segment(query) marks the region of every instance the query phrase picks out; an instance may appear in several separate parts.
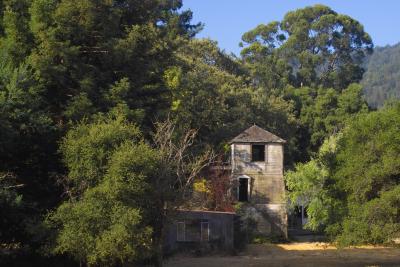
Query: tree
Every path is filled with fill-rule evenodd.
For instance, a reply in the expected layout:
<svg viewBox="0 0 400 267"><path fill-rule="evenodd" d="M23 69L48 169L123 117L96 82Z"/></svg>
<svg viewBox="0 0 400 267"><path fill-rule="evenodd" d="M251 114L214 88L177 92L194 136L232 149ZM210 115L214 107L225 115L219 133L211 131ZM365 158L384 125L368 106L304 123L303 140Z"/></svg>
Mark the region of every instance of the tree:
<svg viewBox="0 0 400 267"><path fill-rule="evenodd" d="M56 182L61 181L66 187L67 199L74 203L70 205L64 203L53 219L56 225L64 225L66 237L70 226L65 222L70 220L72 225L77 225L85 208L91 209L96 202L112 215L112 211L96 196L101 195L110 200L103 183L109 168L106 163L126 138L132 138L138 142L145 137L134 137L138 130L130 133L124 132L124 126L110 121L108 127L98 121L103 117L123 115L127 120L136 122L148 139L155 119L166 115L171 105L171 92L163 79L165 71L176 62L175 52L182 43L194 36L202 26L190 24L192 11L181 11L182 1L151 0L97 1L43 0L25 1L7 0L0 3L0 150L0 173L13 173L17 184L25 185L17 190L4 193L23 197L26 202L25 217L36 219L60 203L65 196ZM144 229L142 224L149 223L145 214L132 210L131 217L117 223L129 223L133 229ZM102 262L105 256L98 255L99 248L91 247L89 259L79 255L79 259L88 262ZM65 162L61 161L58 145L65 134L71 139L69 144L61 147ZM10 232L12 242L31 242L31 237L20 240L18 233ZM65 247L59 248L58 252L79 253L72 249L74 242ZM114 202L113 208L127 207L125 203ZM89 126L91 121L98 125L97 131ZM132 253L136 249L134 245L122 257ZM9 205L18 213L19 205ZM97 232L101 236L103 228ZM86 248L86 257L90 251ZM59 179L65 176L69 179Z"/></svg>
<svg viewBox="0 0 400 267"><path fill-rule="evenodd" d="M400 172L399 174L400 163L397 156L400 151L400 140L398 136L398 130L400 126L400 104L396 103L385 107L381 110L360 116L346 127L338 151L334 177L346 193L346 201L348 208L348 215L343 218L342 229L338 236L338 240L344 245L350 245L356 243L390 243L393 238L397 237L400 229L399 218L400 210L398 194Z"/></svg>
<svg viewBox="0 0 400 267"><path fill-rule="evenodd" d="M306 163L297 163L293 171L288 171L285 175L285 182L288 189L287 197L292 208L297 205L301 205L307 208L308 220L305 227L315 231L320 230L324 230L336 221L337 217L341 215L343 208L340 201L336 199L338 191L332 178L332 169L334 164L337 147L337 143L340 139L341 135L332 136L326 140L320 148L317 157Z"/></svg>
<svg viewBox="0 0 400 267"><path fill-rule="evenodd" d="M181 1L148 0L144 1L127 0L121 1L98 1L86 0L78 1L64 0L60 1L38 0L32 2L31 11L31 29L36 44L29 57L29 63L34 68L36 76L46 88L45 96L48 104L56 120L62 123L69 120L78 121L84 117L89 117L98 112L107 112L116 108L125 110L132 116L132 120L150 127L155 118L167 111L170 105L170 93L162 81L163 73L174 61L174 52L182 40L192 37L202 25L190 25L191 11L178 12L182 5Z"/></svg>
<svg viewBox="0 0 400 267"><path fill-rule="evenodd" d="M0 37L0 186L0 198L2 212L1 216L0 235L2 244L11 247L13 252L22 247L32 248L36 246L28 227L32 222L38 220L39 214L54 204L55 200L60 192L51 177L60 166L56 156L57 148L56 142L57 138L55 128L46 109L46 105L42 96L43 88L34 77L34 72L25 61L32 47L32 40L29 28L30 17L29 12L30 1L6 1L0 4L0 21L1 26ZM25 250L22 254L29 253Z"/></svg>
<svg viewBox="0 0 400 267"><path fill-rule="evenodd" d="M181 138L174 133L175 126L169 121L157 123L154 137L153 148L144 141L138 128L120 116L115 118L111 117L101 117L91 123L82 123L71 129L63 140L61 147L66 165L69 171L63 182L66 187L67 200L49 215L48 224L55 232L52 244L54 254L66 254L81 262L91 265L98 264L121 264L125 262L134 262L153 257L155 264L162 265L163 239L168 220L175 210L189 197L192 184L194 179L202 168L207 165L210 159L210 151L193 158L190 149L197 131L189 131Z"/></svg>
<svg viewBox="0 0 400 267"><path fill-rule="evenodd" d="M3 221L0 230L7 238L2 240L3 244L8 244L12 247L18 243L24 246L33 246L34 240L27 230L27 225L38 219L39 214L53 205L60 192L50 174L60 166L56 159L55 128L48 114L45 110L41 96L41 88L33 78L31 70L23 64L15 68L5 59L0 65L0 176L4 174L5 178L0 179L1 186L6 185L1 189L2 215Z"/></svg>
<svg viewBox="0 0 400 267"><path fill-rule="evenodd" d="M241 55L253 74L254 81L269 90L281 89L287 84L297 87L306 86L317 87L321 86L327 88L332 87L338 90L345 88L350 84L361 80L364 71L361 65L363 58L372 51L373 45L370 37L364 30L360 23L347 15L338 14L327 6L316 5L287 13L281 22L274 21L266 25L262 24L244 34L242 38L244 45Z"/></svg>
<svg viewBox="0 0 400 267"><path fill-rule="evenodd" d="M332 135L336 134L342 130L347 122L351 120L360 113L367 113L369 109L363 94L363 88L358 84L352 84L340 92L337 91L332 88L324 88L316 89L308 87L296 88L286 87L283 98L294 101L295 111L300 122L300 126L297 135L300 141L298 150L303 151L302 162L309 155L316 153L325 139Z"/></svg>
<svg viewBox="0 0 400 267"><path fill-rule="evenodd" d="M191 197L191 192L194 180L199 174L214 158L212 150L208 147L201 151L193 151L193 145L198 130L188 130L181 135L176 133L176 125L169 119L163 122L156 123L156 129L153 138L154 146L160 157L160 163L158 171L155 175L155 179L152 182L154 206L153 205L154 213L153 221L155 236L154 240L155 248L155 262L156 266L162 266L163 262L163 244L167 223L176 210L183 205L185 201Z"/></svg>
<svg viewBox="0 0 400 267"><path fill-rule="evenodd" d="M30 53L33 46L33 38L32 33L29 27L30 17L29 9L30 5L30 1L22 0L6 0L1 3L2 8L0 9L2 30L0 36L0 49L2 56L2 60L14 67L18 67L20 64L25 62L26 58Z"/></svg>
<svg viewBox="0 0 400 267"><path fill-rule="evenodd" d="M172 106L171 115L178 125L186 125L186 128L193 129L198 129L198 134L201 142L218 146L226 139L234 134L237 128L241 129L245 127L248 117L250 117L251 89L248 88L243 77L236 74L240 71L238 64L234 59L220 51L215 42L208 40L192 40L180 49L178 54L179 64L167 71L165 76L166 84L171 88L172 96ZM186 130L184 126L182 131Z"/></svg>
<svg viewBox="0 0 400 267"><path fill-rule="evenodd" d="M16 184L15 179L12 174L8 173L0 173L0 204L1 208L0 213L0 241L4 244L11 244L22 240L26 237L27 233L26 229L26 225L24 221L26 218L24 214L26 207L21 195L17 193L17 189L23 186L23 184Z"/></svg>
<svg viewBox="0 0 400 267"><path fill-rule="evenodd" d="M91 124L81 124L73 128L63 140L61 148L69 172L64 182L67 186L68 200L59 206L54 212L49 215L47 222L50 228L56 231L52 246L54 254L68 254L78 261L90 265L111 265L137 261L151 254L151 238L152 232L151 221L146 212L152 200L146 196L150 194L152 180L158 165L159 154L148 145L144 143L136 126L126 122L122 117L114 119L110 118L101 119Z"/></svg>
<svg viewBox="0 0 400 267"><path fill-rule="evenodd" d="M82 122L70 130L64 138L60 148L62 152L65 165L68 169L67 177L71 188L75 192L70 192L72 195L79 194L89 188L99 184L108 171L108 163L113 154L120 146L128 140L132 142L139 142L142 137L139 129L132 124L127 122L124 117L119 116L114 119L112 118L105 119L100 117L94 124Z"/></svg>
<svg viewBox="0 0 400 267"><path fill-rule="evenodd" d="M268 95L264 90L249 85L246 73L237 61L224 53L217 47L215 42L208 40L192 40L180 49L178 54L180 61L178 65L168 70L165 75L166 83L171 89L173 100L171 115L178 125L182 125L190 129L198 129L198 144L210 144L222 151L227 141L251 125L255 123L291 141L287 161L291 162L295 143L294 130L296 126L292 103L281 98Z"/></svg>
<svg viewBox="0 0 400 267"><path fill-rule="evenodd" d="M170 93L163 80L164 71L174 62L174 52L183 40L192 38L202 25L190 25L192 13L188 11L181 11L182 1L147 0L143 1L95 1L41 0L27 1L6 0L0 2L0 164L0 173L13 173L17 184L24 184L15 193L25 200L24 215L33 221L60 203L62 191L56 179L65 175L66 170L57 150L61 139L68 130L84 118L89 122L107 113L114 114L124 113L126 118L139 124L148 138L153 119L170 109ZM91 186L97 185L101 176L89 176L92 169L85 172L87 180L83 182L77 174L68 181L71 197L80 198L82 193ZM33 239L29 237L20 238L18 233L9 231L9 235L16 237L11 242L31 243ZM93 159L86 158L88 164L95 162L101 155L92 155ZM20 206L13 205L17 214ZM69 169L73 162L68 162Z"/></svg>
<svg viewBox="0 0 400 267"><path fill-rule="evenodd" d="M298 164L295 171L290 171L285 175L291 201L296 204L300 198L308 207L309 220L307 227L324 231L341 246L370 243L376 244L383 243L391 243L393 239L397 237L400 229L399 218L400 214L399 203L399 161L397 157L400 151L400 144L398 136L398 131L400 120L400 103L389 105L381 110L365 114L361 114L349 121L337 138L328 140L323 144L317 157L306 164Z"/></svg>

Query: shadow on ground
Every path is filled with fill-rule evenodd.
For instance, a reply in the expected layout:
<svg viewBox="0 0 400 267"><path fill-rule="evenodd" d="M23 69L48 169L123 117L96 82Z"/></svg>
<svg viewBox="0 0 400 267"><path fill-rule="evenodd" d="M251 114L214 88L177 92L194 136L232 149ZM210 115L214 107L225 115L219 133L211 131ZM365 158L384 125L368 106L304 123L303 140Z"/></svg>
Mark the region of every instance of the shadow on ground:
<svg viewBox="0 0 400 267"><path fill-rule="evenodd" d="M342 266L361 266L363 267L382 266L400 267L400 248L373 247L369 246L356 248L337 249L327 243L317 242L297 242L286 244L269 244L249 245L245 251L237 256L216 256L194 257L180 255L172 258L166 262L166 267L195 267L199 266L214 267L220 266L227 267L241 267L250 266L257 267L266 266L279 267L283 266L318 267L327 266L325 267Z"/></svg>

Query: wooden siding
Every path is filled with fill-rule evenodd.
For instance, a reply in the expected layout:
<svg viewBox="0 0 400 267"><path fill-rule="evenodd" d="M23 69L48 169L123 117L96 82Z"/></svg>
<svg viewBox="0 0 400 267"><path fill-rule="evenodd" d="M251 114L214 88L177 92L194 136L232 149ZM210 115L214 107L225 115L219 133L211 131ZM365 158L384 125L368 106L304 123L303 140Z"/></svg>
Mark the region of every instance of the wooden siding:
<svg viewBox="0 0 400 267"><path fill-rule="evenodd" d="M233 154L233 160L232 164L233 170L233 178L243 175L247 175L251 178L250 185L250 199L252 203L262 204L273 203L283 203L284 199L284 193L285 191L283 179L283 148L282 144L276 144L265 144L266 147L265 152L266 155L265 162L251 162L251 144L232 144Z"/></svg>

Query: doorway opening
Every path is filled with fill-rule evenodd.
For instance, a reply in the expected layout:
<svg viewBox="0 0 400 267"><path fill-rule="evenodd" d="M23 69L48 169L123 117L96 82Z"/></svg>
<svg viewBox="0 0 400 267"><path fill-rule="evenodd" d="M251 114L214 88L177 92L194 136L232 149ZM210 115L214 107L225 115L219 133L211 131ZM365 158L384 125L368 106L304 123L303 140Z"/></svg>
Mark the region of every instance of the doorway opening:
<svg viewBox="0 0 400 267"><path fill-rule="evenodd" d="M238 201L243 202L247 202L248 200L248 193L249 179L247 178L239 178L239 184L238 197Z"/></svg>

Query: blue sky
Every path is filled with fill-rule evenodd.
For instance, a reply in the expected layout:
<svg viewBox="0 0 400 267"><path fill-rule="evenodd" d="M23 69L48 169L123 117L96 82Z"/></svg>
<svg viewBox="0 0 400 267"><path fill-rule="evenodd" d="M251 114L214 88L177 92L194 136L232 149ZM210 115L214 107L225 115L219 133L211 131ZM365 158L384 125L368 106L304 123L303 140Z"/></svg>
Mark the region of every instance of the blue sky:
<svg viewBox="0 0 400 267"><path fill-rule="evenodd" d="M365 29L371 36L375 45L382 46L389 44L394 44L400 41L400 0L322 0L318 1L308 0L183 0L183 9L190 9L194 12L193 22L203 22L205 26L202 32L196 36L200 38L207 37L217 41L220 47L227 52L240 53L239 43L243 33L255 27L259 24L282 19L286 12L307 6L319 3L329 6L336 12L349 15L363 24Z"/></svg>

